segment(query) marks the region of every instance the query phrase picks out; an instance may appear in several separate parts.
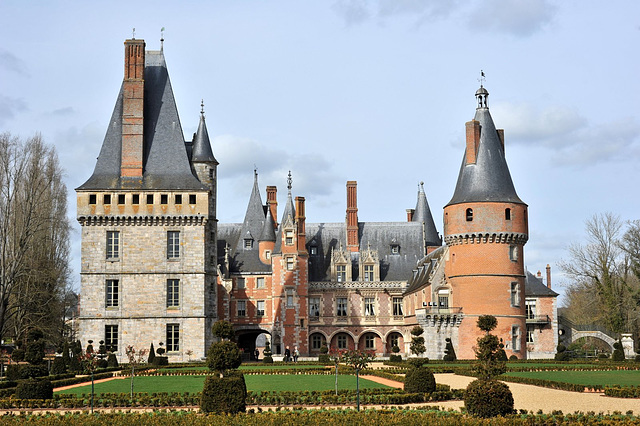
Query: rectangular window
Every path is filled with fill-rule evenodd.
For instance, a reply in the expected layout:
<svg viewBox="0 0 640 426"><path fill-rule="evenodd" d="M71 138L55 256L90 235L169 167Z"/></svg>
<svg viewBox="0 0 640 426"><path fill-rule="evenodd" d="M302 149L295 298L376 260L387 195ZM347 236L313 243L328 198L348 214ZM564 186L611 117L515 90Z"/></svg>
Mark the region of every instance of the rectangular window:
<svg viewBox="0 0 640 426"><path fill-rule="evenodd" d="M400 246L398 245L392 245L391 248L391 253L394 254L399 254L400 248Z"/></svg>
<svg viewBox="0 0 640 426"><path fill-rule="evenodd" d="M369 281L374 281L374 265L364 265L364 281L371 282Z"/></svg>
<svg viewBox="0 0 640 426"><path fill-rule="evenodd" d="M244 248L247 249L251 249L253 246L253 239L248 238L250 239L244 239Z"/></svg>
<svg viewBox="0 0 640 426"><path fill-rule="evenodd" d="M509 249L509 256L511 261L516 262L518 261L518 247L515 245L511 245Z"/></svg>
<svg viewBox="0 0 640 426"><path fill-rule="evenodd" d="M365 337L365 349L368 350L374 350L375 348L375 336L372 334L367 334Z"/></svg>
<svg viewBox="0 0 640 426"><path fill-rule="evenodd" d="M182 195L180 194L175 194L174 200L176 205L181 205L182 203Z"/></svg>
<svg viewBox="0 0 640 426"><path fill-rule="evenodd" d="M240 278L240 277L236 279L236 286L238 290L244 289L246 288L245 283L245 278Z"/></svg>
<svg viewBox="0 0 640 426"><path fill-rule="evenodd" d="M438 298L438 304L440 308L447 309L449 306L449 299L448 295L439 295Z"/></svg>
<svg viewBox="0 0 640 426"><path fill-rule="evenodd" d="M511 305L512 307L516 307L520 306L520 288L519 283L515 282L511 282Z"/></svg>
<svg viewBox="0 0 640 426"><path fill-rule="evenodd" d="M245 317L246 315L246 301L242 300L238 300L240 301L237 301L237 316L240 317Z"/></svg>
<svg viewBox="0 0 640 426"><path fill-rule="evenodd" d="M132 194L132 204L134 205L138 205L140 202L140 195L138 194Z"/></svg>
<svg viewBox="0 0 640 426"><path fill-rule="evenodd" d="M527 299L525 300L526 310L526 319L532 320L535 319L536 315L536 300L534 299Z"/></svg>
<svg viewBox="0 0 640 426"><path fill-rule="evenodd" d="M265 316L265 302L264 300L260 300L256 302L256 316Z"/></svg>
<svg viewBox="0 0 640 426"><path fill-rule="evenodd" d="M365 317L366 316L375 316L375 307L374 309L375 303L375 298L364 298Z"/></svg>
<svg viewBox="0 0 640 426"><path fill-rule="evenodd" d="M312 297L310 298L309 299L309 316L317 319L320 315L320 298L318 297Z"/></svg>
<svg viewBox="0 0 640 426"><path fill-rule="evenodd" d="M346 317L347 315L347 298L345 297L339 297L336 299L337 305L337 311L336 313L338 317Z"/></svg>
<svg viewBox="0 0 640 426"><path fill-rule="evenodd" d="M337 337L337 345L338 349L347 349L347 337L346 335L341 333Z"/></svg>
<svg viewBox="0 0 640 426"><path fill-rule="evenodd" d="M90 194L89 197L89 204L91 205L95 205L97 201L96 196L96 194Z"/></svg>
<svg viewBox="0 0 640 426"><path fill-rule="evenodd" d="M337 265L336 267L337 275L336 277L338 282L345 282L346 280L346 265Z"/></svg>
<svg viewBox="0 0 640 426"><path fill-rule="evenodd" d="M527 331L526 342L528 344L534 344L534 331L533 327L527 327Z"/></svg>
<svg viewBox="0 0 640 426"><path fill-rule="evenodd" d="M119 231L107 231L106 236L106 259L110 260L114 260L119 258L119 248L120 244L119 239Z"/></svg>
<svg viewBox="0 0 640 426"><path fill-rule="evenodd" d="M311 246L310 249L310 255L314 256L318 254L318 251L316 246Z"/></svg>
<svg viewBox="0 0 640 426"><path fill-rule="evenodd" d="M189 204L196 204L196 199L197 201L196 194L190 194L189 197Z"/></svg>
<svg viewBox="0 0 640 426"><path fill-rule="evenodd" d="M514 352L520 351L520 327L518 326L512 326L511 332L512 338L512 347Z"/></svg>
<svg viewBox="0 0 640 426"><path fill-rule="evenodd" d="M164 205L168 204L168 195L166 194L161 194L161 204Z"/></svg>
<svg viewBox="0 0 640 426"><path fill-rule="evenodd" d="M294 258L292 257L287 257L286 260L286 269L289 271L293 271L294 269Z"/></svg>
<svg viewBox="0 0 640 426"><path fill-rule="evenodd" d="M403 299L400 297L394 297L393 300L393 315L396 316L403 316Z"/></svg>
<svg viewBox="0 0 640 426"><path fill-rule="evenodd" d="M147 194L146 201L147 204L152 205L154 204L154 195L152 194Z"/></svg>
<svg viewBox="0 0 640 426"><path fill-rule="evenodd" d="M287 246L293 245L293 240L294 232L291 230L286 230L285 233L285 245L289 245Z"/></svg>
<svg viewBox="0 0 640 426"><path fill-rule="evenodd" d="M322 346L324 343L324 338L325 337L320 334L317 333L312 335L311 339L312 347L313 350L319 350Z"/></svg>
<svg viewBox="0 0 640 426"><path fill-rule="evenodd" d="M286 298L287 308L293 308L294 306L294 300L293 289L287 289L286 292Z"/></svg>
<svg viewBox="0 0 640 426"><path fill-rule="evenodd" d="M105 346L107 351L116 352L118 351L118 325L105 325Z"/></svg>
<svg viewBox="0 0 640 426"><path fill-rule="evenodd" d="M259 289L265 288L265 278L263 277L257 277L256 280L256 288Z"/></svg>
<svg viewBox="0 0 640 426"><path fill-rule="evenodd" d="M180 231L167 231L167 259L176 259L180 257Z"/></svg>
<svg viewBox="0 0 640 426"><path fill-rule="evenodd" d="M166 306L168 308L178 308L180 305L179 301L180 299L180 280L176 279L167 279Z"/></svg>
<svg viewBox="0 0 640 426"><path fill-rule="evenodd" d="M166 348L167 352L177 352L180 350L179 339L180 334L179 329L179 324L167 324L166 329Z"/></svg>
<svg viewBox="0 0 640 426"><path fill-rule="evenodd" d="M118 204L121 205L125 204L125 194L118 194Z"/></svg>
<svg viewBox="0 0 640 426"><path fill-rule="evenodd" d="M103 204L106 205L110 205L111 203L111 195L109 194L104 194L103 197Z"/></svg>
<svg viewBox="0 0 640 426"><path fill-rule="evenodd" d="M106 308L114 308L119 306L119 280L106 280L106 286L105 293L106 299L105 304Z"/></svg>

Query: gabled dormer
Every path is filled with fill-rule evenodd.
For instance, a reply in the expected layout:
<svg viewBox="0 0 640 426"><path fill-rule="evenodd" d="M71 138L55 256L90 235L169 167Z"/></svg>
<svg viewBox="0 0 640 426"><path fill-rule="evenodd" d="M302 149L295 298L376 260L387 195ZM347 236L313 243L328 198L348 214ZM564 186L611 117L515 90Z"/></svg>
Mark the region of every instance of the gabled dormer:
<svg viewBox="0 0 640 426"><path fill-rule="evenodd" d="M343 248L341 243L338 249L334 248L331 253L331 263L330 267L331 271L331 281L343 282L352 281L351 252Z"/></svg>
<svg viewBox="0 0 640 426"><path fill-rule="evenodd" d="M365 282L380 281L380 265L379 256L377 250L372 250L368 244L368 248L360 252L359 268L359 272L360 280Z"/></svg>

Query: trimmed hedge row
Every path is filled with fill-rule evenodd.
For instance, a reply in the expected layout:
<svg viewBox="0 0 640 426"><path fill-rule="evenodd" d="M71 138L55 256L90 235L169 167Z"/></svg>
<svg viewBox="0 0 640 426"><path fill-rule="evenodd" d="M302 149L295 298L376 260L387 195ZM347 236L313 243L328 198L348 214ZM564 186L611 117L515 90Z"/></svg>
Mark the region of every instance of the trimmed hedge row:
<svg viewBox="0 0 640 426"><path fill-rule="evenodd" d="M335 369L329 369L322 367L312 368L299 369L295 368L285 369L267 369L263 368L259 369L246 369L240 370L243 375L288 375L292 374L307 375L324 375L335 374ZM149 370L137 372L136 376L183 376L187 375L198 376L212 375L219 374L215 371L193 370L174 371L170 370L159 369L157 370ZM338 370L339 374L352 374L354 370L352 368L344 366L339 366Z"/></svg>
<svg viewBox="0 0 640 426"><path fill-rule="evenodd" d="M622 398L640 398L640 387L634 386L606 386L604 389L604 394L607 396Z"/></svg>

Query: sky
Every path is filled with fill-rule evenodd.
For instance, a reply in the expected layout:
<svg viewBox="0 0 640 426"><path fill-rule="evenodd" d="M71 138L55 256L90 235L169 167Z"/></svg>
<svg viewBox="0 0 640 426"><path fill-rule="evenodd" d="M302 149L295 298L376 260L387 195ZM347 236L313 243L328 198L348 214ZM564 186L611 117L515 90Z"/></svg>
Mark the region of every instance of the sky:
<svg viewBox="0 0 640 426"><path fill-rule="evenodd" d="M161 31L164 27L164 51L185 137L189 141L197 128L202 100L218 169L218 219L222 222L242 222L257 168L264 202L266 185L278 185L279 205L285 205L287 172L292 171L294 196L305 196L307 222L342 222L345 218L347 180L358 180L359 221L406 221L406 209L415 207L419 182L423 183L438 231L442 233L442 209L452 197L465 145L465 123L474 117L481 69L485 73L491 113L497 128L504 128L507 159L518 196L529 205L529 240L525 248L525 265L533 273L551 264L554 290L561 292L568 281L557 264L568 259L568 245L585 242L584 222L595 215L611 211L623 221L640 219L637 177L640 170L640 82L640 1L462 0L194 1L0 1L0 131L26 138L38 133L58 151L69 193L69 215L73 226L72 257L75 286L79 286L80 228L75 218L75 189L91 176L123 78L124 40L133 37L146 40L148 50L160 50Z"/></svg>

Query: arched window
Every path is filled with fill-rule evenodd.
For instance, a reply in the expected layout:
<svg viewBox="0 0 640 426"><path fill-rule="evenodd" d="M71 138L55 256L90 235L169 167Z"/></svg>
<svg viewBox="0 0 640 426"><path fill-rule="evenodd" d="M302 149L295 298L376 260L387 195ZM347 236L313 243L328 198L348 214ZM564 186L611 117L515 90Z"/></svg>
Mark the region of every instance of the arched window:
<svg viewBox="0 0 640 426"><path fill-rule="evenodd" d="M473 209L469 208L467 209L466 210L466 221L472 221L473 219Z"/></svg>

